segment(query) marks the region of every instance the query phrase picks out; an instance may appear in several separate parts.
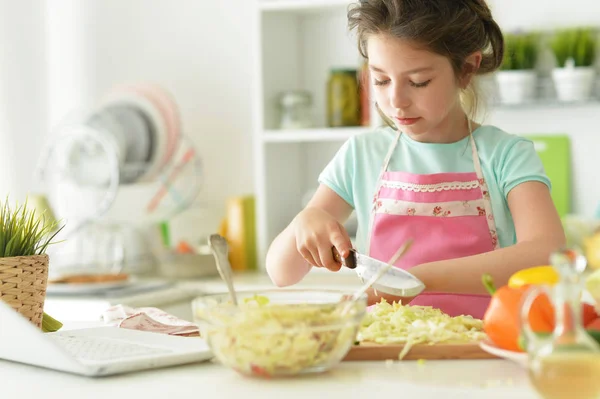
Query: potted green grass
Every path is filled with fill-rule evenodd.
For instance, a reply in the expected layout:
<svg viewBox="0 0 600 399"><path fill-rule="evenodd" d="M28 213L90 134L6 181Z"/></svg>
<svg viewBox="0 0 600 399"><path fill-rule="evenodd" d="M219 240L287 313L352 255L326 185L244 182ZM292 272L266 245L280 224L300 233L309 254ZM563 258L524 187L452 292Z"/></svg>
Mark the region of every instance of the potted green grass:
<svg viewBox="0 0 600 399"><path fill-rule="evenodd" d="M44 306L48 277L49 257L46 253L47 248L62 228L56 221L52 220L43 214L36 214L35 210L28 209L27 201L22 205L17 205L11 210L7 199L4 204L0 204L0 300L6 303L45 332L56 331L62 327L61 323L44 313Z"/></svg>
<svg viewBox="0 0 600 399"><path fill-rule="evenodd" d="M591 28L571 28L557 31L553 36L550 45L556 60L556 66L552 73L553 80L555 85L558 99L562 101L585 101L590 97L594 83L595 73L594 64L596 60L597 44L597 33Z"/></svg>
<svg viewBox="0 0 600 399"><path fill-rule="evenodd" d="M505 35L505 48L503 62L499 70L496 75L498 86L500 101L507 104L518 104L532 101L536 94L537 74L535 70L539 52L538 35L533 33L510 33Z"/></svg>

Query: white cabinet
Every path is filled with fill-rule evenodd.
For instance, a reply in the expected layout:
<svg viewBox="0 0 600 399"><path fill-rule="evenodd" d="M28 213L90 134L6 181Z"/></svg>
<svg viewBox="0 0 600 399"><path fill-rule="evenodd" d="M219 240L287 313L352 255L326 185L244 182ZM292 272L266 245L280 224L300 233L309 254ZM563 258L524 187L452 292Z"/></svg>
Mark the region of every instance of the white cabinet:
<svg viewBox="0 0 600 399"><path fill-rule="evenodd" d="M292 219L302 207L302 200L306 193L316 188L318 175L346 139L366 129L362 127L340 128L326 128L326 91L330 70L336 68L360 69L361 61L354 37L347 31L347 14L349 0L257 0L257 15L259 34L255 49L258 53L255 79L255 118L254 141L257 211L257 225L259 262L263 267L267 248L275 237ZM290 90L306 90L312 94L312 112L313 128L298 130L280 130L278 101L281 93Z"/></svg>
<svg viewBox="0 0 600 399"><path fill-rule="evenodd" d="M259 263L263 267L268 246L275 237L293 218L301 208L303 196L316 188L318 175L346 139L370 128L326 128L326 89L330 71L335 68L359 69L362 62L354 35L347 30L347 8L355 0L255 0L258 34L255 41L256 61L255 69L254 152L256 182L258 251ZM534 103L509 107L493 106L496 93L484 97L489 102L483 123L496 125L508 132L520 135L541 134L568 134L572 141L572 171L573 212L588 215L596 210L600 189L596 183L597 162L593 156L584 156L600 146L600 139L597 133L600 92L597 91L593 99L584 103L559 103L553 98L538 98ZM287 90L307 90L313 95L314 128L294 131L279 130L278 95Z"/></svg>

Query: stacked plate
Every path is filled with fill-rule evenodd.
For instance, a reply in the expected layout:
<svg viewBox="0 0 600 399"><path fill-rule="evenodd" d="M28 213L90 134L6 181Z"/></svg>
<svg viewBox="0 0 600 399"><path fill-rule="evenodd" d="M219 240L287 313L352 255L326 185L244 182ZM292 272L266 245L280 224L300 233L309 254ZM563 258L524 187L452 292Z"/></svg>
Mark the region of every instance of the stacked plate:
<svg viewBox="0 0 600 399"><path fill-rule="evenodd" d="M149 182L156 178L170 161L174 154L181 136L181 121L178 107L169 93L160 87L152 84L135 84L120 86L111 91L91 113L86 119L86 124L114 142L117 148L120 171L120 184L127 184Z"/></svg>

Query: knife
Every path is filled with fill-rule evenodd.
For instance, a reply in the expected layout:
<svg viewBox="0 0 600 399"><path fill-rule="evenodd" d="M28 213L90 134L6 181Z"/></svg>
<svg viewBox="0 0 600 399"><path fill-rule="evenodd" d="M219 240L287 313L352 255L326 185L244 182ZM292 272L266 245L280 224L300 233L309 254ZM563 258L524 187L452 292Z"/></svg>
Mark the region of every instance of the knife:
<svg viewBox="0 0 600 399"><path fill-rule="evenodd" d="M374 289L390 295L405 297L411 297L419 294L426 288L422 281L412 274L398 267L391 267L373 286ZM342 258L338 251L332 246L332 251L334 259L343 266L356 270L357 275L363 280L368 280L378 272L383 267L387 267L387 263L365 255L360 253L355 249L351 249L348 257Z"/></svg>

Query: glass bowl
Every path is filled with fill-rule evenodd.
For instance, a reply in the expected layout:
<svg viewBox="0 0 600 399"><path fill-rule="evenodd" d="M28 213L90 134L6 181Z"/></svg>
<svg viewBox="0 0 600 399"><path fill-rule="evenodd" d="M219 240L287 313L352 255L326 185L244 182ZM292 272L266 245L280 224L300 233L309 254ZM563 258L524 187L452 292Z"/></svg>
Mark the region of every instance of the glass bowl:
<svg viewBox="0 0 600 399"><path fill-rule="evenodd" d="M339 302L351 293L345 291L323 290L272 289L267 291L237 292L239 307L233 305L228 294L202 296L193 300L192 305L195 323L199 326L201 336L206 340L216 358L223 364L245 375L268 377L287 376L325 371L342 361L354 343L360 324L366 313L367 296L363 295L344 315L342 310L348 302Z"/></svg>

